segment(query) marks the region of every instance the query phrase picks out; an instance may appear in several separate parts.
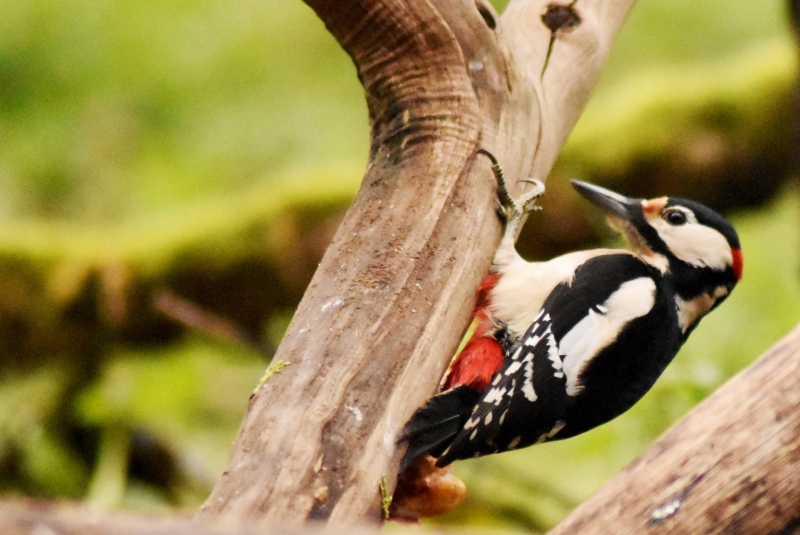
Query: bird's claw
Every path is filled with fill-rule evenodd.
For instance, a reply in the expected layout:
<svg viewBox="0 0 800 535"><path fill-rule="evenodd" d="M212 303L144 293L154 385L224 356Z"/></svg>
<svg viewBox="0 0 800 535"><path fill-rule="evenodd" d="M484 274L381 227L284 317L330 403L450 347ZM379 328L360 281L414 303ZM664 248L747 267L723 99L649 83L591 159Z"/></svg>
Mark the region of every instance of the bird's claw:
<svg viewBox="0 0 800 535"><path fill-rule="evenodd" d="M497 211L498 215L507 225L520 219L526 214L532 211L540 209L540 207L531 205L532 202L541 197L545 190L544 183L540 180L533 178L527 178L519 181L533 184L535 187L527 191L518 199L514 199L509 192L502 169L499 163L492 153L484 149L479 149L478 152L487 156L490 160L492 164L492 170L497 182Z"/></svg>
<svg viewBox="0 0 800 535"><path fill-rule="evenodd" d="M540 208L542 207L534 205L532 207L531 203L541 197L545 191L545 185L541 180L533 178L526 178L519 181L535 185L534 187L527 191L517 200L512 200L513 204L513 212L516 217L521 217L529 212L542 209Z"/></svg>

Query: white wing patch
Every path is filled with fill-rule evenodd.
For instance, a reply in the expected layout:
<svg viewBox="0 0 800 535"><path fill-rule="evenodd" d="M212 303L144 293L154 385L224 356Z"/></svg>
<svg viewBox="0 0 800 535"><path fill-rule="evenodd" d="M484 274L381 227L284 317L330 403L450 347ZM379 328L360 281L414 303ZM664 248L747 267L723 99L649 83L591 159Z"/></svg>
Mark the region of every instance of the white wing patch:
<svg viewBox="0 0 800 535"><path fill-rule="evenodd" d="M559 353L563 358L563 371L567 378L566 387L568 395L573 396L578 394L583 388L579 377L590 360L613 341L625 325L634 319L646 315L654 306L656 286L654 281L648 277L641 277L624 283L603 303L597 307L601 312L592 310L563 337L558 348Z"/></svg>

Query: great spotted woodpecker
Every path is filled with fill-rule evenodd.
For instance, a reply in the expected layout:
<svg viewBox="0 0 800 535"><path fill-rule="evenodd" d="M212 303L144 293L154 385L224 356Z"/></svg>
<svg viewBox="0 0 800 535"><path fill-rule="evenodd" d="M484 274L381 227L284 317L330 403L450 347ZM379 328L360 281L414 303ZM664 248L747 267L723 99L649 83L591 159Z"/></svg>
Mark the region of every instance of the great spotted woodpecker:
<svg viewBox="0 0 800 535"><path fill-rule="evenodd" d="M544 191L542 187L518 203L508 195L501 170L490 153L493 162L506 229L489 275L481 282L475 314L476 327L470 340L451 365L441 393L430 399L407 423L400 438L410 443L401 464L401 472L426 453L436 458L436 466L443 467L455 461L575 436L613 419L633 406L653 385L703 316L726 298L742 276L743 263L739 240L733 226L718 213L696 202L682 198L664 197L647 200L630 198L584 182L572 181L578 192L606 212L610 223L626 236L633 250L598 249L567 254L546 262L526 262L514 248L516 230L531 201Z"/></svg>

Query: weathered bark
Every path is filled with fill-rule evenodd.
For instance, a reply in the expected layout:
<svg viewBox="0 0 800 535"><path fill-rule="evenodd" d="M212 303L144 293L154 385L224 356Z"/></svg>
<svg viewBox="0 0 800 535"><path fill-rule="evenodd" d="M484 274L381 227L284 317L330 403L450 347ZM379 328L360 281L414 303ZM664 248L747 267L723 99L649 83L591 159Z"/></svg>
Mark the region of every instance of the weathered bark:
<svg viewBox="0 0 800 535"><path fill-rule="evenodd" d="M372 126L371 158L360 190L311 282L274 360L292 363L263 384L252 398L227 469L195 521L234 528L300 524L307 520L326 520L338 525L381 521L380 481L385 476L392 489L401 452L395 443L398 432L411 413L432 394L468 323L476 285L487 270L501 231L494 210L495 187L487 159L474 157L477 147L488 148L501 160L510 179L532 176L545 178L595 82L611 40L633 0L583 0L556 9L543 0L516 0L499 21L489 4L457 0L307 0L353 59L366 92Z"/></svg>
<svg viewBox="0 0 800 535"><path fill-rule="evenodd" d="M800 325L754 364L726 384L672 428L639 458L604 486L551 531L550 535L627 533L670 534L783 534L800 533L800 388Z"/></svg>
<svg viewBox="0 0 800 535"><path fill-rule="evenodd" d="M77 503L63 502L44 502L32 500L14 499L0 502L0 534L5 535L212 535L253 535L267 533L271 535L319 535L322 530L318 527L306 525L302 530L284 531L277 529L266 531L243 530L234 532L200 528L187 517L179 515L173 515L156 517L128 512L110 513L99 513ZM378 535L378 529L362 529L344 528L338 531L327 529L325 535Z"/></svg>
<svg viewBox="0 0 800 535"><path fill-rule="evenodd" d="M155 518L130 513L108 514L99 514L75 503L40 502L32 500L11 500L0 502L0 532L4 535L34 535L39 534L62 535L129 535L151 533L182 535L211 535L218 532L205 531L190 523L188 518L177 516Z"/></svg>

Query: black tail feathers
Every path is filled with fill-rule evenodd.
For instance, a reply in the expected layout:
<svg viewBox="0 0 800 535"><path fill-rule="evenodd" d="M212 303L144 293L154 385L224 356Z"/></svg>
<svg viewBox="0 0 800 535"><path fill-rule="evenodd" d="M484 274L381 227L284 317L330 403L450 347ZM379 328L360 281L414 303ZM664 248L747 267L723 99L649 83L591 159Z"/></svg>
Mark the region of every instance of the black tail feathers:
<svg viewBox="0 0 800 535"><path fill-rule="evenodd" d="M404 428L399 441L408 440L409 445L400 465L400 472L404 471L418 458L427 453L437 457L441 455L465 424L480 396L479 392L465 385L462 385L451 390L438 394L430 399L425 405L416 411Z"/></svg>

